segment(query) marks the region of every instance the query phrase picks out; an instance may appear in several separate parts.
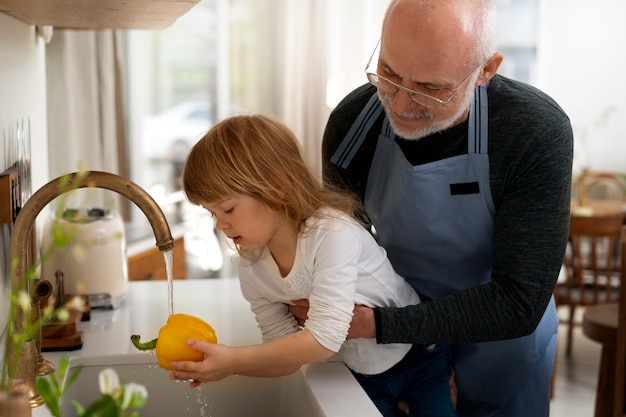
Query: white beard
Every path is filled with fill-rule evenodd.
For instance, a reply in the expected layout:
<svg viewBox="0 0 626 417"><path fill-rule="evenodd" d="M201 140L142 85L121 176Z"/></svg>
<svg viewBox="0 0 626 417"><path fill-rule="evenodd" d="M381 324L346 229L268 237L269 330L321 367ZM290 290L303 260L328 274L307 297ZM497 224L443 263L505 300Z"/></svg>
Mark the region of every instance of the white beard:
<svg viewBox="0 0 626 417"><path fill-rule="evenodd" d="M425 127L414 129L410 129L399 127L392 116L394 114L391 108L391 101L394 97L387 94L378 93L392 128L397 135L408 140L418 140L434 133L442 131L458 123L463 114L467 112L474 97L474 85L478 74L468 83L471 88L466 87L459 103L457 111L452 115L444 120L434 121L434 115L427 107L421 106L423 110L415 110L401 115L404 117L428 119L429 123Z"/></svg>

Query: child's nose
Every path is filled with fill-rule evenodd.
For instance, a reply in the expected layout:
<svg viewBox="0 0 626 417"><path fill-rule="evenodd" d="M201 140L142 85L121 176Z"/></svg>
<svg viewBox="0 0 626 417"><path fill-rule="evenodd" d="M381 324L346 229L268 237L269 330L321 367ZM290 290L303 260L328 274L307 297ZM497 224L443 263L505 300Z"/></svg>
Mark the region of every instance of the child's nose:
<svg viewBox="0 0 626 417"><path fill-rule="evenodd" d="M223 221L224 220L217 219L216 223L216 227L218 230L223 231L228 228L228 226L227 222Z"/></svg>

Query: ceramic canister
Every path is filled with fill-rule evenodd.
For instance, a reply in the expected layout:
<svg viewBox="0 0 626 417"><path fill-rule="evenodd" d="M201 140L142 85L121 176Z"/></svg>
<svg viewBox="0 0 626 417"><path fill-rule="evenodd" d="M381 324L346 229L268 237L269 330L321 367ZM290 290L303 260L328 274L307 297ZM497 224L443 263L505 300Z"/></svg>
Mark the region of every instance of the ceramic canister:
<svg viewBox="0 0 626 417"><path fill-rule="evenodd" d="M42 263L42 278L51 282L54 288L54 295L59 299L64 296L58 292L63 289L65 295L81 294L86 295L92 308L105 307L118 308L126 294L128 286L128 279L124 223L119 214L113 211L97 208L87 209L67 209L59 216L53 213L46 221L43 228L41 249L43 254L51 250L50 257ZM65 248L53 249L53 233L59 233L67 236L70 243Z"/></svg>

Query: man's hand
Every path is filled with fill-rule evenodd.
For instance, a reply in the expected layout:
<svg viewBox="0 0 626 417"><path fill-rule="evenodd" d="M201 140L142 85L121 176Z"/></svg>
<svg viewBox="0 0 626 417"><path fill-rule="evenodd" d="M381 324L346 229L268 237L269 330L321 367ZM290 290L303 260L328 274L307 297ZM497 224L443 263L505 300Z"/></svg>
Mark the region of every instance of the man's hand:
<svg viewBox="0 0 626 417"><path fill-rule="evenodd" d="M307 299L302 299L293 301L294 305L288 305L289 310L294 317L295 317L297 321L299 326L304 326L304 323L308 317L308 312L309 304Z"/></svg>
<svg viewBox="0 0 626 417"><path fill-rule="evenodd" d="M353 312L353 316L348 333L348 338L376 338L376 328L373 309L362 305L355 305Z"/></svg>
<svg viewBox="0 0 626 417"><path fill-rule="evenodd" d="M376 330L373 310L371 308L360 305L355 305L353 312L353 316L348 334L348 339L355 338L376 338ZM308 315L309 302L305 299L295 300L293 305L288 306L289 310L296 319L299 325L303 327Z"/></svg>

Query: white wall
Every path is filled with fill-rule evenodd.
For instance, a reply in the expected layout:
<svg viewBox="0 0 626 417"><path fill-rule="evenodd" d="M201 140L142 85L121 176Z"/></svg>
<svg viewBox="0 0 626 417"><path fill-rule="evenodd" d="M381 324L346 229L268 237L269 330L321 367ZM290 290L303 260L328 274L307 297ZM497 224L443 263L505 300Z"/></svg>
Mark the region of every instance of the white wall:
<svg viewBox="0 0 626 417"><path fill-rule="evenodd" d="M30 120L30 127L32 154L33 191L48 181L48 169L46 101L45 66L45 51L43 42L36 36L34 27L22 23L0 12L0 172L4 171L5 155L3 137L8 137L10 130L15 130L18 122ZM0 268L0 300L4 300L8 278L4 268ZM4 328L7 315L7 303L0 301L0 329ZM0 242L2 256L8 249L4 243ZM0 352L4 346L3 342ZM0 196L3 199L8 197Z"/></svg>
<svg viewBox="0 0 626 417"><path fill-rule="evenodd" d="M337 105L342 98L355 88L367 82L364 70L367 60L373 52L380 37L383 16L390 0L341 0L333 2L332 7L328 7L328 25L330 32L328 38L332 45L332 55L328 57L327 69L328 73L327 104L331 108ZM345 24L345 16L351 16L350 24ZM342 39L336 43L335 39Z"/></svg>
<svg viewBox="0 0 626 417"><path fill-rule="evenodd" d="M0 131L7 132L15 126L18 121L30 119L31 133L33 190L44 184L48 181L48 169L46 99L45 50L44 42L36 35L34 26L30 26L4 14L0 13ZM0 146L0 160L4 160L4 149Z"/></svg>
<svg viewBox="0 0 626 417"><path fill-rule="evenodd" d="M626 25L623 20L626 15L626 3L622 0L599 0L592 2L585 0L541 0L539 12L538 63L538 86L553 96L570 116L575 132L575 171L585 166L599 170L614 170L626 172L626 48L623 44L626 39Z"/></svg>

